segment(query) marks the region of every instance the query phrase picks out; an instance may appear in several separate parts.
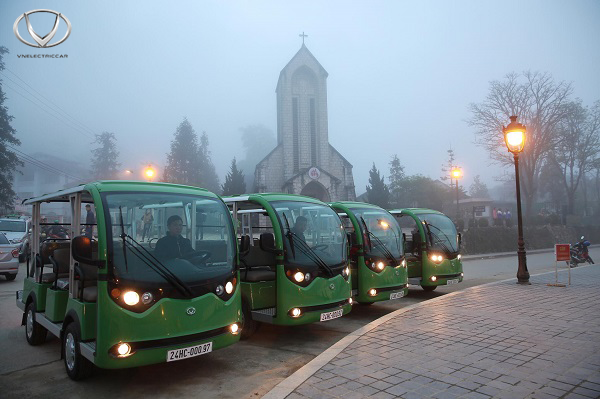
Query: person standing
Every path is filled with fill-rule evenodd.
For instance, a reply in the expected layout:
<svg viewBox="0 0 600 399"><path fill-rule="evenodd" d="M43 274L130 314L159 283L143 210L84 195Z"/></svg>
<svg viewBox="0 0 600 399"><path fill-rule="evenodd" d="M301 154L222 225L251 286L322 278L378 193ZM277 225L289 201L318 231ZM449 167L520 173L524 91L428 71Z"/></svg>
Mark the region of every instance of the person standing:
<svg viewBox="0 0 600 399"><path fill-rule="evenodd" d="M503 226L504 224L504 214L501 208L499 208L497 212L498 225Z"/></svg>
<svg viewBox="0 0 600 399"><path fill-rule="evenodd" d="M498 224L497 217L498 217L497 213L497 209L494 207L492 211L492 215L493 223L494 226Z"/></svg>
<svg viewBox="0 0 600 399"><path fill-rule="evenodd" d="M145 238L145 237L147 233L149 238L150 234L150 230L153 222L153 217L152 210L150 209L146 209L144 214L141 219L143 223L142 239L140 240L143 242Z"/></svg>
<svg viewBox="0 0 600 399"><path fill-rule="evenodd" d="M86 217L85 236L91 239L93 238L93 228L96 223L96 221L95 214L92 212L90 204L86 204L85 208L87 212Z"/></svg>

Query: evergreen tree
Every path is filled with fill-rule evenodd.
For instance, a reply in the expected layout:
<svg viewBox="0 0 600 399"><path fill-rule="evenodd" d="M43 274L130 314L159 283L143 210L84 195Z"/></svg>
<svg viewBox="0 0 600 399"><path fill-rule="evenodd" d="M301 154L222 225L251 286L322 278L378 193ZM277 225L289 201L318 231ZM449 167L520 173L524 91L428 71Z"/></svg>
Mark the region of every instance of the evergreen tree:
<svg viewBox="0 0 600 399"><path fill-rule="evenodd" d="M232 160L230 172L226 176L225 182L222 187L222 195L227 195L242 194L246 192L246 186L245 179L244 175L240 169L238 169L236 162L236 157Z"/></svg>
<svg viewBox="0 0 600 399"><path fill-rule="evenodd" d="M373 162L373 166L369 173L369 184L366 188L367 194L367 201L372 204L379 206L385 209L389 209L389 204L390 192L388 186L385 184L383 175L382 177Z"/></svg>
<svg viewBox="0 0 600 399"><path fill-rule="evenodd" d="M473 182L469 188L469 193L472 197L477 198L490 198L490 197L487 185L481 181L480 176L481 175L476 175Z"/></svg>
<svg viewBox="0 0 600 399"><path fill-rule="evenodd" d="M185 117L177 128L172 141L170 151L167 155L167 164L164 171L164 180L168 182L198 186L202 187L202 181L201 166L197 136L192 126Z"/></svg>
<svg viewBox="0 0 600 399"><path fill-rule="evenodd" d="M0 209L4 209L9 210L13 209L14 199L16 195L12 188L14 170L19 166L24 165L17 157L15 153L9 150L8 145L18 146L22 143L15 136L16 130L10 124L13 118L8 113L8 109L4 104L6 97L3 91L2 84L2 80L0 80ZM0 71L4 71L3 55L9 52L6 47L0 45Z"/></svg>
<svg viewBox="0 0 600 399"><path fill-rule="evenodd" d="M389 180L390 202L391 207L401 207L402 199L402 184L405 177L404 168L401 164L397 154L394 154L390 163L390 174L388 178Z"/></svg>
<svg viewBox="0 0 600 399"><path fill-rule="evenodd" d="M118 173L119 163L117 162L119 154L116 145L116 138L114 133L104 132L96 135L93 144L97 144L97 147L91 150L92 154L91 171L92 176L96 179L113 179L117 177Z"/></svg>
<svg viewBox="0 0 600 399"><path fill-rule="evenodd" d="M200 175L201 187L205 188L216 193L220 191L220 186L219 179L216 173L215 167L211 159L211 154L209 148L209 141L206 132L203 132L200 141L200 145L198 151L198 157L200 168L199 167Z"/></svg>

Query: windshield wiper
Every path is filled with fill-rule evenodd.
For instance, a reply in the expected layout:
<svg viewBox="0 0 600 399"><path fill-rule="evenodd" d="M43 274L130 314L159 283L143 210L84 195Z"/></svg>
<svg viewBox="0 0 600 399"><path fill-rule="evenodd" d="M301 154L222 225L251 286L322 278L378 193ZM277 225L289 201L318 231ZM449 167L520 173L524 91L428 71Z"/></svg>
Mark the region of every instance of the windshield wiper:
<svg viewBox="0 0 600 399"><path fill-rule="evenodd" d="M391 261L397 266L398 262L395 258L391 252L383 242L373 233L369 230L363 217L361 215L360 218L362 220L364 228L367 233L369 237L373 238L383 254L387 259ZM373 249L373 247L371 244L370 248Z"/></svg>
<svg viewBox="0 0 600 399"><path fill-rule="evenodd" d="M428 228L428 230L432 244L433 245L434 245L433 240L433 236L448 254L449 253L457 252L457 249L455 249L453 244L449 237L439 228L438 227L427 222L425 222L425 223ZM447 241L450 245L452 249L451 251L442 239L436 234L430 231L431 227L435 228L443 234Z"/></svg>

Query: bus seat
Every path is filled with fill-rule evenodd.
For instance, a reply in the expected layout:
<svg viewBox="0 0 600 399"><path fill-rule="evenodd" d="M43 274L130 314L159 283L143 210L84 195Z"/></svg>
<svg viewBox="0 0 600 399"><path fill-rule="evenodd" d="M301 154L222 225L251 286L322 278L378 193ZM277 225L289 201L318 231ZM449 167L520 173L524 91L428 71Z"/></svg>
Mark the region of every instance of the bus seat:
<svg viewBox="0 0 600 399"><path fill-rule="evenodd" d="M95 302L97 298L97 286L98 266L80 263L75 267L75 277L73 293L76 298L79 298L85 302Z"/></svg>
<svg viewBox="0 0 600 399"><path fill-rule="evenodd" d="M60 249L65 249L63 248L70 249L70 241L44 241L41 246L40 251L41 259L44 265L50 264L49 256L53 254L55 250Z"/></svg>
<svg viewBox="0 0 600 399"><path fill-rule="evenodd" d="M242 272L243 281L249 282L272 281L276 280L276 272L269 269L262 268L258 269L247 270L246 272Z"/></svg>
<svg viewBox="0 0 600 399"><path fill-rule="evenodd" d="M70 255L69 242L46 242L42 247L42 254L36 256L36 267L45 267L49 264L53 266L53 272L46 273L42 273L41 278L41 283L50 283L54 282L58 271L58 278L64 278L69 276ZM59 245L51 245L53 244L61 244ZM54 269L56 266L58 270ZM51 259L55 261L53 263Z"/></svg>
<svg viewBox="0 0 600 399"><path fill-rule="evenodd" d="M210 261L215 262L227 262L227 246L225 240L196 240L196 250L201 251L207 251L211 253Z"/></svg>

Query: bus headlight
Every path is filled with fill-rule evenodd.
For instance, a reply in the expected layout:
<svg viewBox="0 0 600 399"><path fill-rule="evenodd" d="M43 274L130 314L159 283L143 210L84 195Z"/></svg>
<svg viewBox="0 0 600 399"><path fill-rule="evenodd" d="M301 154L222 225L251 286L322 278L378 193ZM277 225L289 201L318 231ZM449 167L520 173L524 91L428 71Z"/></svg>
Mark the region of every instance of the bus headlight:
<svg viewBox="0 0 600 399"><path fill-rule="evenodd" d="M402 268L403 267L407 267L407 263L406 259L403 259L401 263Z"/></svg>
<svg viewBox="0 0 600 399"><path fill-rule="evenodd" d="M153 300L154 299L152 293L148 292L146 292L142 294L141 300L144 305L146 305L150 304Z"/></svg>
<svg viewBox="0 0 600 399"><path fill-rule="evenodd" d="M353 300L354 299L350 298L349 297L348 302L351 306L353 304Z"/></svg>
<svg viewBox="0 0 600 399"><path fill-rule="evenodd" d="M128 291L124 293L123 297L123 301L129 306L134 306L138 304L140 299L139 295L137 292L133 291Z"/></svg>
<svg viewBox="0 0 600 399"><path fill-rule="evenodd" d="M225 291L227 294L231 294L233 292L234 286L232 282L227 282L225 286Z"/></svg>
<svg viewBox="0 0 600 399"><path fill-rule="evenodd" d="M431 260L436 263L441 263L443 260L444 259L442 255L434 254L433 253L430 257Z"/></svg>
<svg viewBox="0 0 600 399"><path fill-rule="evenodd" d="M350 271L349 267L345 267L342 271L343 278L344 277L348 277L350 273Z"/></svg>
<svg viewBox="0 0 600 399"><path fill-rule="evenodd" d="M377 290L375 289L370 289L368 292L369 295L372 296L376 296L377 294Z"/></svg>
<svg viewBox="0 0 600 399"><path fill-rule="evenodd" d="M215 293L219 296L220 296L224 293L224 289L222 285L218 285L215 290Z"/></svg>
<svg viewBox="0 0 600 399"><path fill-rule="evenodd" d="M302 272L298 272L294 274L294 280L299 283L304 281L305 277L303 273Z"/></svg>
<svg viewBox="0 0 600 399"><path fill-rule="evenodd" d="M230 332L234 335L235 335L239 334L240 330L239 325L237 323L233 323L235 324L230 325Z"/></svg>
<svg viewBox="0 0 600 399"><path fill-rule="evenodd" d="M458 260L461 260L462 256L461 254L458 254L457 257Z"/></svg>
<svg viewBox="0 0 600 399"><path fill-rule="evenodd" d="M302 314L301 310L298 308L293 308L289 311L289 315L294 318L297 318L301 316Z"/></svg>
<svg viewBox="0 0 600 399"><path fill-rule="evenodd" d="M305 281L307 282L309 281L311 277L310 273L306 273L305 276Z"/></svg>
<svg viewBox="0 0 600 399"><path fill-rule="evenodd" d="M378 262L377 262L376 266L377 270L382 271L385 267L385 266L384 262L380 261Z"/></svg>
<svg viewBox="0 0 600 399"><path fill-rule="evenodd" d="M117 346L117 352L119 356L124 357L130 354L131 350L131 348L129 344L125 343L122 343Z"/></svg>
<svg viewBox="0 0 600 399"><path fill-rule="evenodd" d="M437 279L437 277L435 276L433 276L429 279L433 282L435 282Z"/></svg>

